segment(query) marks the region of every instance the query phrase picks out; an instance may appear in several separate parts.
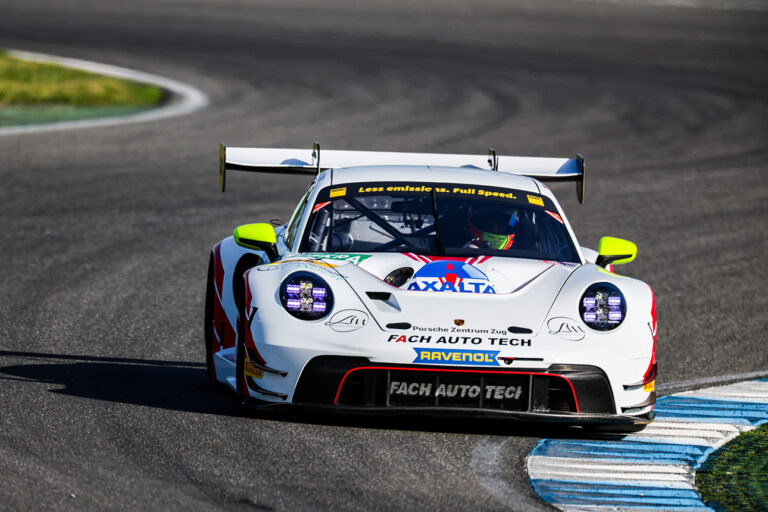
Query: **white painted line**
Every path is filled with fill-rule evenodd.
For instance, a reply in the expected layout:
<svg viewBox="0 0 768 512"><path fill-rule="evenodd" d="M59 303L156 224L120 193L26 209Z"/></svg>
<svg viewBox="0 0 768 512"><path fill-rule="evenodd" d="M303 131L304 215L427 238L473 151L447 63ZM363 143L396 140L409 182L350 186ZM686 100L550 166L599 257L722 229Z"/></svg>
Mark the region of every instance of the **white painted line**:
<svg viewBox="0 0 768 512"><path fill-rule="evenodd" d="M527 461L529 476L533 479L554 479L572 481L588 481L592 482L603 480L633 482L637 480L675 482L691 482L693 470L686 466L667 464L642 464L626 462L613 462L607 459L597 459L554 457L531 455Z"/></svg>
<svg viewBox="0 0 768 512"><path fill-rule="evenodd" d="M34 125L28 125L0 128L0 135L7 135L27 133L37 133L57 130L101 127L122 124L148 122L178 116L186 115L208 106L208 97L200 90L190 85L161 76L111 65L77 59L49 55L18 50L7 50L8 55L17 58L37 62L51 63L124 79L155 85L172 92L177 95L180 99L165 106L125 116L59 122Z"/></svg>
<svg viewBox="0 0 768 512"><path fill-rule="evenodd" d="M756 382L746 382L725 386L710 388L704 390L680 393L678 396L694 396L700 398L720 399L731 400L737 400L745 402L768 403L768 382L758 381Z"/></svg>
<svg viewBox="0 0 768 512"><path fill-rule="evenodd" d="M622 436L612 435L583 439L543 439L527 458L526 464L533 487L542 498L554 507L564 511L612 509L637 511L652 508L668 510L709 510L702 501L695 484L695 471L713 452L740 434L768 421L768 381L754 381L709 388L662 397L658 402L659 417L643 431ZM700 422L689 416L698 411L704 412ZM711 421L702 418L711 415Z"/></svg>

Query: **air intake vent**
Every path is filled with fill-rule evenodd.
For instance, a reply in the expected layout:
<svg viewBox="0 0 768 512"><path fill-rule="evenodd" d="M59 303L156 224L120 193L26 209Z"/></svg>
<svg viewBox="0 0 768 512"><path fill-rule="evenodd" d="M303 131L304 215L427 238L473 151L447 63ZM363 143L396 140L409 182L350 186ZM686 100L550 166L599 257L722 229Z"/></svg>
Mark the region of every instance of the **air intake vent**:
<svg viewBox="0 0 768 512"><path fill-rule="evenodd" d="M413 276L414 272L413 268L407 267L403 267L395 270L389 273L384 279L384 281L391 285L399 288L409 280Z"/></svg>
<svg viewBox="0 0 768 512"><path fill-rule="evenodd" d="M366 294L370 299L386 301L390 299L391 295L391 293L387 292L375 292L370 291L366 292Z"/></svg>

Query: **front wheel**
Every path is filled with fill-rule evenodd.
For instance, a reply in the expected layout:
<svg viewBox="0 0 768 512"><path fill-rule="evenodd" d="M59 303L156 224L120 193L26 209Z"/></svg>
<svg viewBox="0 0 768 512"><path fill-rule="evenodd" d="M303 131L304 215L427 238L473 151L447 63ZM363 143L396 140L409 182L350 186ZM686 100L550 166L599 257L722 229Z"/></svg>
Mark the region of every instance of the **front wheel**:
<svg viewBox="0 0 768 512"><path fill-rule="evenodd" d="M210 257L208 269L205 299L204 326L204 338L206 353L206 361L207 377L209 382L212 386L217 387L218 381L217 382L215 367L213 359L214 352L213 347L213 343L215 295L214 281L213 256Z"/></svg>
<svg viewBox="0 0 768 512"><path fill-rule="evenodd" d="M238 310L237 325L236 356L236 390L238 401L244 406L250 395L245 374L245 306L245 294L244 287L241 283L237 292L237 306Z"/></svg>

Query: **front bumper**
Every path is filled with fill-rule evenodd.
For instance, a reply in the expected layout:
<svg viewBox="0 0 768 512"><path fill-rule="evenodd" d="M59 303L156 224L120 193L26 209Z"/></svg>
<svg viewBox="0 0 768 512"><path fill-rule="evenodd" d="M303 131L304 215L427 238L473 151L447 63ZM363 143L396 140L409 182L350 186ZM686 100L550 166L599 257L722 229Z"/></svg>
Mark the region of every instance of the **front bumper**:
<svg viewBox="0 0 768 512"><path fill-rule="evenodd" d="M256 407L274 407L279 405L358 413L433 416L501 418L571 424L593 424L640 425L649 423L651 415L617 415L613 396L607 375L597 367L584 365L551 365L548 369L460 368L454 367L371 363L368 359L359 357L321 356L312 359L305 367L297 384L291 405L253 401L247 404Z"/></svg>

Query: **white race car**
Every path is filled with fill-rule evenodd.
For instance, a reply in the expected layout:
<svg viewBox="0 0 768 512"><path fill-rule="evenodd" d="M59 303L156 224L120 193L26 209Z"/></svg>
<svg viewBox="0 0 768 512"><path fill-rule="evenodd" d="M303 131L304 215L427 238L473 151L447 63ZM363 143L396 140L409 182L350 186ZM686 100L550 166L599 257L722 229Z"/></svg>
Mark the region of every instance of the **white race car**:
<svg viewBox="0 0 768 512"><path fill-rule="evenodd" d="M653 419L656 337L655 299L646 283L613 273L612 266L634 260L637 248L629 241L608 237L601 239L598 251L581 248L554 195L543 180L576 180L579 200L584 201L584 160L579 156L572 159L490 156L346 151L322 151L316 143L313 150L220 147L220 185L223 192L227 170L303 174L313 176L290 221L278 227L265 223L242 225L213 248L208 272L205 317L205 339L209 380L232 389L246 407L298 406L374 413L494 417L579 424L593 429L640 430Z"/></svg>

